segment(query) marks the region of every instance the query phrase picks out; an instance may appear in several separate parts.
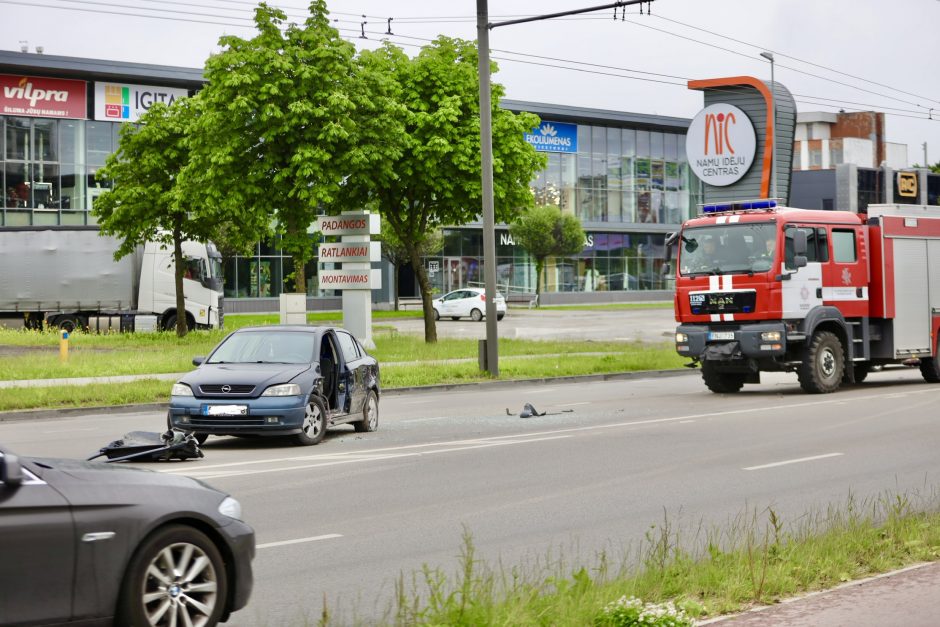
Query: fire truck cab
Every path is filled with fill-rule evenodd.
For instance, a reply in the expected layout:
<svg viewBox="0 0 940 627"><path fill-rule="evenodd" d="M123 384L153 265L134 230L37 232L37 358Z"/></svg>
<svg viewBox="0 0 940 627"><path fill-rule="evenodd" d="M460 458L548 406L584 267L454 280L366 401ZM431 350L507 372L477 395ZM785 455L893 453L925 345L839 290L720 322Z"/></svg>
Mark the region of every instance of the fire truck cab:
<svg viewBox="0 0 940 627"><path fill-rule="evenodd" d="M759 383L761 371L796 372L802 389L811 393L832 393L844 383L861 383L872 369L891 364L918 365L926 382L940 382L938 342L940 335L940 207L909 205L869 205L867 214L788 208L767 200L704 206L702 215L686 222L670 241L670 247L677 243L675 304L677 352L691 359L690 367L700 365L705 385L716 394L738 392L745 383Z"/></svg>

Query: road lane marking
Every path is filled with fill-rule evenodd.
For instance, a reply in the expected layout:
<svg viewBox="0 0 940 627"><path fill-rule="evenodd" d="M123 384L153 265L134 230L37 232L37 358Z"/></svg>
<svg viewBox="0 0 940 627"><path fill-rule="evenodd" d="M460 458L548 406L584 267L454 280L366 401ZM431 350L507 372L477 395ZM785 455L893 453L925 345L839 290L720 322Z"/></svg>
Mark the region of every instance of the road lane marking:
<svg viewBox="0 0 940 627"><path fill-rule="evenodd" d="M318 541L344 537L340 534L325 534L323 535L296 539L283 541L265 543L256 545L256 549L262 549L296 544L313 542Z"/></svg>
<svg viewBox="0 0 940 627"><path fill-rule="evenodd" d="M183 474L192 478L209 479L275 473L357 463L370 462L447 453L484 448L488 448L570 438L565 434L547 437L518 439L514 441L496 441L478 440L461 442L462 446L453 446L457 443L439 443L440 450L431 450L367 455L357 454L340 454L299 458L312 462L298 465L269 468L239 470L235 468L254 464L292 461L290 457L277 460L258 460L200 467L190 470L185 468L163 470L159 471L169 474Z"/></svg>
<svg viewBox="0 0 940 627"><path fill-rule="evenodd" d="M840 456L845 454L837 452L833 453L794 459L777 462L761 465L742 468L744 470L758 470L793 464Z"/></svg>
<svg viewBox="0 0 940 627"><path fill-rule="evenodd" d="M628 421L603 425L591 425L551 430L455 441L426 443L380 448L346 453L314 454L200 466L196 469L186 468L159 469L158 473L179 474L203 478L203 471L220 468L243 467L252 465L298 461L318 461L314 464L256 471L232 471L231 475L277 472L283 470L298 469L409 456L417 456L422 453L401 453L401 451L446 447L454 448L478 445L482 443L504 440L517 440L521 442L540 441L536 438L552 439L556 436L562 436L582 432L673 423L680 423L707 418L724 417L733 415L793 409L822 405L843 404L846 400L857 401L879 400L885 398L884 393L847 399L821 400L778 405L770 408L753 407L736 410L725 410L665 418ZM940 388L931 387L922 390L910 391L909 395L940 392ZM208 477L229 476L229 473L205 473Z"/></svg>
<svg viewBox="0 0 940 627"><path fill-rule="evenodd" d="M574 403L569 403L557 404L554 406L563 407L574 406L591 404L593 402L572 402Z"/></svg>

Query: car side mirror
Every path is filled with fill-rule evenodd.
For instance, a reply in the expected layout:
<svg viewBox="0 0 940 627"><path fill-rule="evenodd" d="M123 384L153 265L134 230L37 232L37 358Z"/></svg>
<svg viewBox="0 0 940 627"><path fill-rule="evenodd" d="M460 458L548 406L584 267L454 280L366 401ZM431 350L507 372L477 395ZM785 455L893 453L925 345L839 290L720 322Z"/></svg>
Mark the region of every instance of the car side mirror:
<svg viewBox="0 0 940 627"><path fill-rule="evenodd" d="M671 276L672 272L672 266L671 262L667 261L662 264L661 269L661 273L663 277Z"/></svg>
<svg viewBox="0 0 940 627"><path fill-rule="evenodd" d="M807 234L805 230L797 229L793 234L793 252L795 257L806 254L808 247ZM800 268L804 266L796 266Z"/></svg>
<svg viewBox="0 0 940 627"><path fill-rule="evenodd" d="M23 482L24 477L22 469L17 456L9 454L4 454L0 461L0 481L6 486L12 488L19 487Z"/></svg>
<svg viewBox="0 0 940 627"><path fill-rule="evenodd" d="M195 366L199 366L203 364L205 362L206 358L203 356L197 356L192 359L192 364Z"/></svg>

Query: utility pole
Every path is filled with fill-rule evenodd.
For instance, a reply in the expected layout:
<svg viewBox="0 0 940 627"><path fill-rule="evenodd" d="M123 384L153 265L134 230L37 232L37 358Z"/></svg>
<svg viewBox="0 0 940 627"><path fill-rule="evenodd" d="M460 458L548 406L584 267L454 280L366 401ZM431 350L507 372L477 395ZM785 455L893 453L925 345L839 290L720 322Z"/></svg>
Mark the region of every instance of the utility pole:
<svg viewBox="0 0 940 627"><path fill-rule="evenodd" d="M924 166L925 168L929 168L928 154L927 149L927 143L926 141L921 145L923 146L924 160Z"/></svg>
<svg viewBox="0 0 940 627"><path fill-rule="evenodd" d="M771 196L776 200L778 195L777 190L777 136L776 113L776 91L774 75L774 55L770 52L761 52L760 56L770 61L771 69L771 124L773 132L772 135L772 189Z"/></svg>
<svg viewBox="0 0 940 627"><path fill-rule="evenodd" d="M492 160L492 123L490 77L489 30L498 27L537 21L613 8L619 8L637 4L649 6L653 0L623 0L603 5L495 23L488 22L488 0L476 0L477 14L479 91L481 147L482 206L484 249L484 284L486 295L485 311L486 323L485 358L486 369L494 378L499 375L497 318L495 301L496 289L495 219Z"/></svg>

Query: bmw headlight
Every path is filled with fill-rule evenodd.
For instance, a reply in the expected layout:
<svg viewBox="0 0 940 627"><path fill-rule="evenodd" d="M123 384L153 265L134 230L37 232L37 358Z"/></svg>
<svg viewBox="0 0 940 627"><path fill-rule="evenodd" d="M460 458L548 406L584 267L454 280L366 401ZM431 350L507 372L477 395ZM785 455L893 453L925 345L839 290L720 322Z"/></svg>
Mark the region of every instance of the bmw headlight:
<svg viewBox="0 0 940 627"><path fill-rule="evenodd" d="M302 393L299 384L281 384L268 387L262 394L262 396L273 396L277 397L290 396L298 396Z"/></svg>
<svg viewBox="0 0 940 627"><path fill-rule="evenodd" d="M229 496L224 499L218 508L219 513L227 517L241 520L242 510L240 503L235 499Z"/></svg>
<svg viewBox="0 0 940 627"><path fill-rule="evenodd" d="M181 383L174 383L171 390L171 396L194 396L192 389L188 385Z"/></svg>

